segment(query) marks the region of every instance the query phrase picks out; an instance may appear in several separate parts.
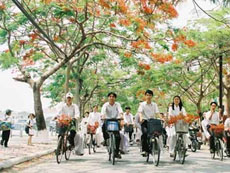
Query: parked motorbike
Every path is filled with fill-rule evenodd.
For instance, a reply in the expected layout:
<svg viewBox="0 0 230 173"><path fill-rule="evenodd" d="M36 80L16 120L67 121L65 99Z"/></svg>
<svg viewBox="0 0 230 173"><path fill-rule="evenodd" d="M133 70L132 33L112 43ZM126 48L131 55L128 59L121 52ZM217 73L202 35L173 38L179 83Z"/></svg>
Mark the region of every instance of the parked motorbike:
<svg viewBox="0 0 230 173"><path fill-rule="evenodd" d="M192 152L196 152L196 151L201 149L201 145L204 143L201 141L201 137L200 140L198 136L199 132L199 128L198 127L190 126L189 129L189 137L191 141L191 145L187 146L191 149Z"/></svg>

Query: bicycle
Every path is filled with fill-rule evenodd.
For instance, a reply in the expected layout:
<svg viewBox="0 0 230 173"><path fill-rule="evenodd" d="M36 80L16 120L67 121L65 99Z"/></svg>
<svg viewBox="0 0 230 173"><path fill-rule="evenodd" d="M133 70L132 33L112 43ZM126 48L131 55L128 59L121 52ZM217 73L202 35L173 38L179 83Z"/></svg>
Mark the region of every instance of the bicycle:
<svg viewBox="0 0 230 173"><path fill-rule="evenodd" d="M224 145L223 140L222 142L223 134L224 133L218 133L214 130L212 131L211 132L214 139L214 144L213 151L211 153L211 158L214 159L215 159L215 156L219 156L221 161L223 161Z"/></svg>
<svg viewBox="0 0 230 173"><path fill-rule="evenodd" d="M184 120L180 120L175 124L176 138L176 144L174 152L174 156L173 160L175 161L178 154L179 160L179 162L182 164L184 164L186 155L186 151L187 151L184 140L183 136L188 133L188 124L183 121Z"/></svg>
<svg viewBox="0 0 230 173"><path fill-rule="evenodd" d="M95 138L94 140L95 130L91 130L89 128L87 133L90 135L90 140L88 144L86 145L88 145L89 153L90 155L91 153L91 149L92 147L94 154L96 151L96 146L97 148L96 142Z"/></svg>
<svg viewBox="0 0 230 173"><path fill-rule="evenodd" d="M228 145L229 140L230 138L230 134L229 129L228 131L224 131L224 135L223 139L224 147L225 150L223 151L225 152L227 157L230 157L230 151Z"/></svg>
<svg viewBox="0 0 230 173"><path fill-rule="evenodd" d="M112 164L115 165L116 148L116 144L115 133L119 132L119 128L120 129L118 121L122 119L107 119L105 123L106 123L106 130L109 135L109 137L106 142L107 144L107 149L109 156L109 161L111 161L112 159Z"/></svg>
<svg viewBox="0 0 230 173"><path fill-rule="evenodd" d="M59 135L57 148L55 153L56 155L56 160L58 164L60 164L62 160L63 155L65 155L65 159L68 160L69 160L72 150L72 148L69 142L68 138L69 134L69 130L67 128L64 133Z"/></svg>
<svg viewBox="0 0 230 173"><path fill-rule="evenodd" d="M191 145L188 147L190 147L192 152L196 152L196 150L200 149L201 145L201 142L198 141L197 134L199 131L199 129L198 128L194 128L190 127L189 129L189 133L190 137L189 137L191 141Z"/></svg>
<svg viewBox="0 0 230 173"><path fill-rule="evenodd" d="M157 166L159 165L161 149L159 143L159 137L162 133L163 128L161 122L161 120L155 119L151 119L147 121L147 125L148 143L148 149L149 147L147 154L147 160L145 161L149 162L150 156L152 156L153 162L155 166Z"/></svg>
<svg viewBox="0 0 230 173"><path fill-rule="evenodd" d="M69 122L65 124L58 124L60 125L59 128L59 132L57 148L55 151L56 159L57 163L60 164L62 160L64 154L66 160L69 160L72 150L72 149L71 145L68 139L70 131L72 121L70 119L71 123Z"/></svg>

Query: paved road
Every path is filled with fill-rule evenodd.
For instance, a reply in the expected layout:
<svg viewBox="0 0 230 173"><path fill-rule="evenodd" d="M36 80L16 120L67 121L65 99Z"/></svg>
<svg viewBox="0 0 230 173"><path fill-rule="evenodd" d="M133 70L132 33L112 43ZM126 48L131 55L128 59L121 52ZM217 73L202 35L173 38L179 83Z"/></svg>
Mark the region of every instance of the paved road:
<svg viewBox="0 0 230 173"><path fill-rule="evenodd" d="M54 155L50 155L35 161L31 163L25 163L21 165L15 166L14 168L4 171L5 172L39 173L69 173L73 172L84 173L132 173L165 172L173 172L177 173L184 172L188 173L193 172L206 172L210 173L219 172L230 172L230 158L224 158L224 161L217 160L212 160L206 146L202 147L204 148L196 153L188 152L189 156L187 157L184 165L181 165L177 160L176 162L171 159L167 151L162 155L160 163L158 167L156 167L151 163L146 163L146 158L141 157L140 155L138 147L130 147L130 154L122 155L122 159L117 162L114 166L108 161L108 156L106 152L105 148L101 148L96 151L98 152L91 155L87 154L87 150L85 151L86 153L84 156L80 156L72 155L70 161L65 161L60 164L57 164Z"/></svg>

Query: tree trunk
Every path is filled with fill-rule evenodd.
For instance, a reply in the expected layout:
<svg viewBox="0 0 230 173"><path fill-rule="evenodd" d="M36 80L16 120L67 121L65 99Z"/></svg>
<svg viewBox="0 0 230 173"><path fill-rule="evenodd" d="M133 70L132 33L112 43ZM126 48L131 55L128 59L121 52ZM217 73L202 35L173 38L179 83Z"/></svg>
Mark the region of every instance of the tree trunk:
<svg viewBox="0 0 230 173"><path fill-rule="evenodd" d="M230 115L230 88L229 88L225 91L227 91L226 98L226 107L227 105L226 109L227 115Z"/></svg>
<svg viewBox="0 0 230 173"><path fill-rule="evenodd" d="M33 88L34 103L34 107L36 118L37 125L38 131L43 130L47 129L46 128L46 125L44 117L42 105L41 98L40 87L37 86L37 83L34 83Z"/></svg>
<svg viewBox="0 0 230 173"><path fill-rule="evenodd" d="M72 66L71 64L68 64L66 70L66 75L65 88L65 96L69 91L69 83L70 77L70 73Z"/></svg>
<svg viewBox="0 0 230 173"><path fill-rule="evenodd" d="M76 80L75 96L75 100L77 105L80 107L80 101L81 103L80 96L81 84L79 76L77 76L75 80Z"/></svg>
<svg viewBox="0 0 230 173"><path fill-rule="evenodd" d="M202 114L201 110L202 112L201 107L201 102L199 102L196 104L197 108L197 112L201 118Z"/></svg>

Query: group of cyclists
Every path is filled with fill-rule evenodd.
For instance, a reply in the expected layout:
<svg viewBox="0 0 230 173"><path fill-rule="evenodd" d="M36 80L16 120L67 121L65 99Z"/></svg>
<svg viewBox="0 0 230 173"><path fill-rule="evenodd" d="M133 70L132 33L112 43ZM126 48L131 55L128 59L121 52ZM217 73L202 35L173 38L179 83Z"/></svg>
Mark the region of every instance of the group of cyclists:
<svg viewBox="0 0 230 173"><path fill-rule="evenodd" d="M137 113L134 117L130 112L131 108L129 106L125 107L125 112L124 114L120 103L116 102L117 94L113 92L108 93L108 100L102 107L99 113L97 104L93 106L93 111L88 114L80 123L80 127L84 134L77 133L76 124L72 123L75 128L70 128L68 138L69 143L77 155L84 155L84 142L89 145L90 138L92 135L98 148L102 144L106 146L111 146L110 140L112 132L114 138L114 157L121 159L121 155L128 151L128 146L133 143L133 134L135 128L136 130L136 138L140 137L141 147L141 155L144 157L148 157L152 149L149 145L150 131L156 136L156 133L149 128L157 129L157 143L160 151L163 151L164 146L168 146L169 152L169 156L175 158L177 147L177 143L179 130L177 124L167 124L167 121L174 117L179 115L185 117L187 114L179 95L174 97L171 105L169 106L167 115L160 113L157 104L152 101L153 93L151 90L146 90L145 95L146 100L140 103L138 109ZM214 152L214 147L213 134L210 129L210 125L213 124L218 125L222 119L220 112L216 112L217 103L213 101L210 105L210 111L205 114L204 120L200 123L203 133L210 143L210 153ZM65 115L71 116L75 123L80 121L80 114L79 107L75 104L73 104L73 93L67 93L66 98L66 103L61 108L58 114L61 115L65 114ZM225 127L226 151L229 155L230 147L230 136L228 132L230 131L230 116L225 121ZM185 149L184 152L184 157L187 157L186 151L189 145L191 145L191 141L188 134L188 126L187 129L181 133L182 141ZM149 121L159 119L161 120L161 128L157 122L159 121Z"/></svg>

